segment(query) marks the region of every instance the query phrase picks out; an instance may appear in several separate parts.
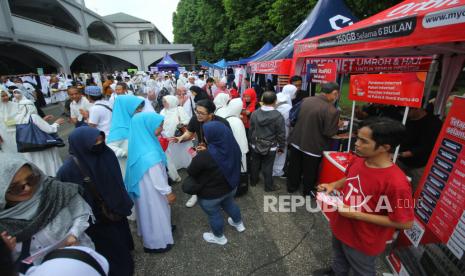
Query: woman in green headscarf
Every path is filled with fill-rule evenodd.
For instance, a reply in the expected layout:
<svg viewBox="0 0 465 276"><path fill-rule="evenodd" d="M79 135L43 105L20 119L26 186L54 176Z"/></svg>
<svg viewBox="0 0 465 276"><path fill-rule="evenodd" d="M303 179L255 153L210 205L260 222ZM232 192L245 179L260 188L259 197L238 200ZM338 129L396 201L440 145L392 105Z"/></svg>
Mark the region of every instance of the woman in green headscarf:
<svg viewBox="0 0 465 276"><path fill-rule="evenodd" d="M91 208L79 194L78 185L70 183L63 183L45 175L34 165L16 154L2 154L0 156L0 213L0 231L2 239L7 243L13 252L13 257L19 263L30 254L61 241L66 246L79 244L93 248L93 243L84 232L89 225L88 221L92 215Z"/></svg>

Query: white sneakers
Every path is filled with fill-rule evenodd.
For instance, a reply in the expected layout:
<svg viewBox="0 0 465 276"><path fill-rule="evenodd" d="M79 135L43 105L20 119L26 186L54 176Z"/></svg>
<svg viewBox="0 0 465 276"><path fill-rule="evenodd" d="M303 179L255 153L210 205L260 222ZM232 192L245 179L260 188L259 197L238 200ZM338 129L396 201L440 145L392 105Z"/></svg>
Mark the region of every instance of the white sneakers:
<svg viewBox="0 0 465 276"><path fill-rule="evenodd" d="M221 245L225 245L227 242L227 240L225 236L223 235L220 237L215 236L212 232L207 232L203 233L203 238L206 242L213 243ZM228 223L235 228L239 232L243 232L245 231L245 227L243 223L243 222L238 223L234 223L234 222L230 216L228 219Z"/></svg>
<svg viewBox="0 0 465 276"><path fill-rule="evenodd" d="M225 245L227 242L227 240L225 236L223 234L221 237L217 237L211 232L207 232L203 233L203 238L206 242L213 243L221 245Z"/></svg>
<svg viewBox="0 0 465 276"><path fill-rule="evenodd" d="M234 223L234 222L231 217L228 217L228 222L231 226L235 227L238 232L242 232L245 231L245 227L242 221L238 223Z"/></svg>
<svg viewBox="0 0 465 276"><path fill-rule="evenodd" d="M197 195L192 195L190 199L186 202L185 206L189 208L194 207L197 202L198 198Z"/></svg>

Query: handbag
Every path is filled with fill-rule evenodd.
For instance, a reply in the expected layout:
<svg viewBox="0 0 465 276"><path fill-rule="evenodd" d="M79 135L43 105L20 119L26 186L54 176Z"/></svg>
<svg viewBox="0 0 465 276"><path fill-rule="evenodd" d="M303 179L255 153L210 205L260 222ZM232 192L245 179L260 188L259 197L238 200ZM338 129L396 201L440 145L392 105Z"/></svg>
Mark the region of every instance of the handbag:
<svg viewBox="0 0 465 276"><path fill-rule="evenodd" d="M87 191L89 191L101 214L96 214L97 218L103 222L117 222L122 220L124 216L117 214L110 210L98 192L93 182L86 169L81 165L79 161L75 156L71 155L74 162L78 167L83 177L83 184Z"/></svg>
<svg viewBox="0 0 465 276"><path fill-rule="evenodd" d="M188 176L183 180L182 187L182 191L187 194L194 195L198 193L201 189L202 187L192 176Z"/></svg>
<svg viewBox="0 0 465 276"><path fill-rule="evenodd" d="M187 130L187 129L186 125L181 123L181 117L180 119L179 109L177 109L178 117L178 123L176 127L176 129L174 135L175 137L179 137L183 135Z"/></svg>
<svg viewBox="0 0 465 276"><path fill-rule="evenodd" d="M59 137L57 133L52 133L50 134L43 131L37 126L33 122L30 116L29 122L25 124L16 124L16 136L17 148L18 152L32 152L41 151L48 148L55 147L62 147L66 145L60 137Z"/></svg>
<svg viewBox="0 0 465 276"><path fill-rule="evenodd" d="M235 197L239 197L242 196L248 192L249 184L249 174L246 172L242 172L241 170L240 177L240 181L236 191ZM241 163L241 168L244 168L242 162Z"/></svg>

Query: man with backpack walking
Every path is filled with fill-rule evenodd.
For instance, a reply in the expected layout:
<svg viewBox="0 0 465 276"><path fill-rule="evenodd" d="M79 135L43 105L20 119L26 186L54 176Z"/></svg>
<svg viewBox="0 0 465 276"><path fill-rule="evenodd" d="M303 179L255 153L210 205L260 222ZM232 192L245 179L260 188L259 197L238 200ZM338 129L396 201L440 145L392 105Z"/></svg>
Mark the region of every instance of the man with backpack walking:
<svg viewBox="0 0 465 276"><path fill-rule="evenodd" d="M276 94L272 92L265 92L262 97L262 100L264 105L253 113L250 120L249 139L252 148L251 155L251 185L254 187L259 180L260 167L264 177L265 187L265 192L275 191L280 189L279 185L273 183L272 171L276 154L281 154L284 152L285 142L285 126L284 119L280 112L275 109L275 105L277 100Z"/></svg>

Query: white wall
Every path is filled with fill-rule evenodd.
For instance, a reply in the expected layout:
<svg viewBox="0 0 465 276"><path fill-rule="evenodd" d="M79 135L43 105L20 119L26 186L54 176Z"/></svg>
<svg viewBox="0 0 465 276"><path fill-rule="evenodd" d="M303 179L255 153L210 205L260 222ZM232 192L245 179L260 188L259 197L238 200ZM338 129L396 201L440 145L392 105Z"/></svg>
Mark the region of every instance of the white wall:
<svg viewBox="0 0 465 276"><path fill-rule="evenodd" d="M23 19L12 15L13 24L16 34L21 35L21 34L35 37L39 37L47 39L51 41L57 41L57 45L64 41L68 43L76 44L86 46L85 38L81 35L66 31L46 25L38 23L29 20Z"/></svg>

